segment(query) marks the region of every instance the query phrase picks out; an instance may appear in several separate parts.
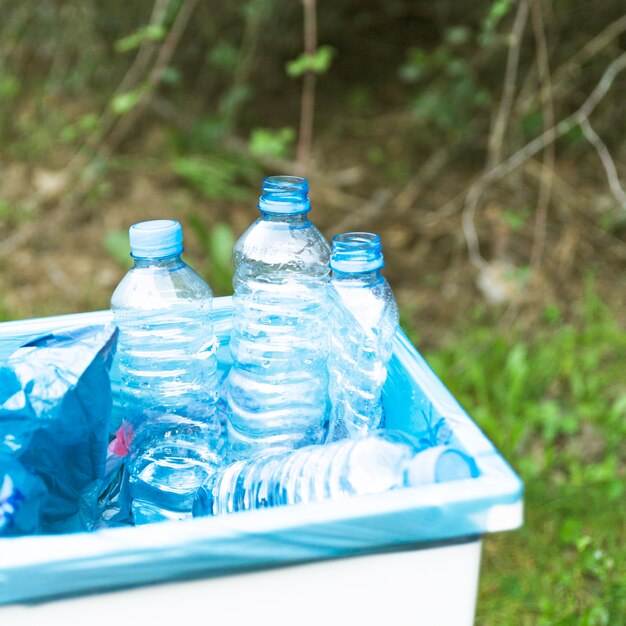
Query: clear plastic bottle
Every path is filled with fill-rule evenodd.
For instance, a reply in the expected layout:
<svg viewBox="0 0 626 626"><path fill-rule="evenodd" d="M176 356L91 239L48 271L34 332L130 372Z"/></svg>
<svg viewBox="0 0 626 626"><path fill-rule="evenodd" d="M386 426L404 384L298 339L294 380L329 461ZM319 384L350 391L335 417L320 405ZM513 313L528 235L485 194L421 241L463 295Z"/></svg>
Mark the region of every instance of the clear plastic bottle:
<svg viewBox="0 0 626 626"><path fill-rule="evenodd" d="M329 499L338 500L351 496L379 493L393 489L475 477L479 474L475 461L459 450L445 446L424 449L414 437L400 431L378 430L363 438L345 440L323 445L312 445L293 451L284 451L235 462L220 469L197 492L193 506L193 517L198 517L293 504L320 501Z"/></svg>
<svg viewBox="0 0 626 626"><path fill-rule="evenodd" d="M382 400L382 388L387 376L387 364L391 355L393 338L399 322L398 309L390 287L380 271L384 265L381 243L378 234L354 232L334 236L330 264L332 271L329 293L331 301L330 346L328 363L331 410L329 440L363 436L385 424Z"/></svg>
<svg viewBox="0 0 626 626"><path fill-rule="evenodd" d="M277 176L264 179L259 206L262 215L237 241L233 254L235 268L232 325L230 347L234 363L224 386L228 447L231 458L243 458L258 451L280 447L295 448L322 441L326 434L328 405L327 394L328 301L327 296L330 248L322 234L308 219L309 205L307 180L298 177Z"/></svg>
<svg viewBox="0 0 626 626"><path fill-rule="evenodd" d="M206 282L182 260L182 229L178 222L171 220L155 220L132 225L129 232L132 254L135 264L118 285L112 297L111 308L120 331L118 345L121 380L121 403L124 417L123 432L126 446L130 452L127 466L134 523L189 517L194 492L213 472L219 463L218 447L219 427L216 412L219 380L217 370L216 343L212 323L212 292Z"/></svg>

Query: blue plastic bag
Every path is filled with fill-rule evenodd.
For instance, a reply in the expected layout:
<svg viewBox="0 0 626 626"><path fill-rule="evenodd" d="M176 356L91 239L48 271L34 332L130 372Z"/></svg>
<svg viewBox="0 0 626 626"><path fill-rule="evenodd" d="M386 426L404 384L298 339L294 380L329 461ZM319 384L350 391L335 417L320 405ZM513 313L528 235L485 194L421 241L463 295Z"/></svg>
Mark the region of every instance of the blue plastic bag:
<svg viewBox="0 0 626 626"><path fill-rule="evenodd" d="M90 500L96 497L100 481L104 478L112 403L109 373L117 337L117 328L112 324L60 330L29 342L15 351L0 368L0 493L4 493L4 503L0 498L0 535L60 532L88 528L94 506Z"/></svg>

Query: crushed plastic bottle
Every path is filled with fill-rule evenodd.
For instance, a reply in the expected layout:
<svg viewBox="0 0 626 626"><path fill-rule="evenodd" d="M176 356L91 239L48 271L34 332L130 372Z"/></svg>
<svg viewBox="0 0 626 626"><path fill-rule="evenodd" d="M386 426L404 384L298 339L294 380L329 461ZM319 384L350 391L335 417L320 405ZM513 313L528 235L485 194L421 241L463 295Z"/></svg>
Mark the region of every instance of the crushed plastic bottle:
<svg viewBox="0 0 626 626"><path fill-rule="evenodd" d="M215 470L219 462L219 424L216 413L219 379L217 370L216 343L212 322L212 292L206 282L182 260L182 229L178 222L171 220L154 220L133 225L129 232L134 266L122 280L112 296L111 306L119 330L119 357L121 380L121 403L124 416L123 433L130 455L127 468L133 519L136 524L162 520L189 517L194 492Z"/></svg>
<svg viewBox="0 0 626 626"><path fill-rule="evenodd" d="M309 205L307 180L298 177L276 176L264 179L259 206L262 215L242 236L235 245L233 257L235 267L232 326L230 346L234 363L224 386L228 447L231 458L244 458L258 451L280 447L295 448L324 440L327 428L327 350L329 246L322 234L308 219Z"/></svg>
<svg viewBox="0 0 626 626"><path fill-rule="evenodd" d="M398 308L388 283L381 273L384 262L379 235L370 233L352 232L334 236L330 264L332 271L329 293L331 301L330 346L328 363L329 375L329 391L332 407L331 411L329 440L337 440L349 437L361 437L376 429L384 426L384 413L382 399L382 388L387 376L387 365L392 352L392 343L399 321Z"/></svg>
<svg viewBox="0 0 626 626"><path fill-rule="evenodd" d="M446 446L424 449L416 439L404 432L391 430L378 430L363 438L344 440L323 445L312 445L293 451L287 450L235 462L220 469L197 492L193 506L194 518L270 507L327 500L340 500L350 496L380 493L391 489L472 478L478 476L478 469L474 460L460 450Z"/></svg>

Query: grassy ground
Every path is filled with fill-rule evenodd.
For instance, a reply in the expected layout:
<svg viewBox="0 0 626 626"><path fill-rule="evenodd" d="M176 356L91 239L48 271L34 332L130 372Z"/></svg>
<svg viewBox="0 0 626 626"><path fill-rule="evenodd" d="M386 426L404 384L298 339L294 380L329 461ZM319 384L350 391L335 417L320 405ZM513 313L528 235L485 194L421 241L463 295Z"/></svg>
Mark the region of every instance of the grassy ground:
<svg viewBox="0 0 626 626"><path fill-rule="evenodd" d="M434 369L522 477L526 487L525 497L526 521L521 531L486 538L476 622L479 626L572 625L596 626L626 624L625 470L626 466L626 332L618 327L610 311L595 297L591 284L573 322L563 323L556 309L547 309L545 324L528 337L521 329L494 332L495 325L484 317L468 322L449 346L426 355Z"/></svg>

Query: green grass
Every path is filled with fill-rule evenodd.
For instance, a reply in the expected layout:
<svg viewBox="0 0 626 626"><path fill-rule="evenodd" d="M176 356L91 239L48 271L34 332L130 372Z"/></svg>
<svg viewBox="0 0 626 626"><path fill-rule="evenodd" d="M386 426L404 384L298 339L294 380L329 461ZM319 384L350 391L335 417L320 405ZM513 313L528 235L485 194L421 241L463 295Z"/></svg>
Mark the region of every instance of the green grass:
<svg viewBox="0 0 626 626"><path fill-rule="evenodd" d="M547 308L544 323L530 333L519 328L501 332L488 320L467 323L453 344L427 355L428 361L456 397L525 481L525 522L521 530L485 538L476 624L481 626L572 625L592 626L626 624L626 336L611 314L590 289L571 321L563 322L557 309Z"/></svg>

